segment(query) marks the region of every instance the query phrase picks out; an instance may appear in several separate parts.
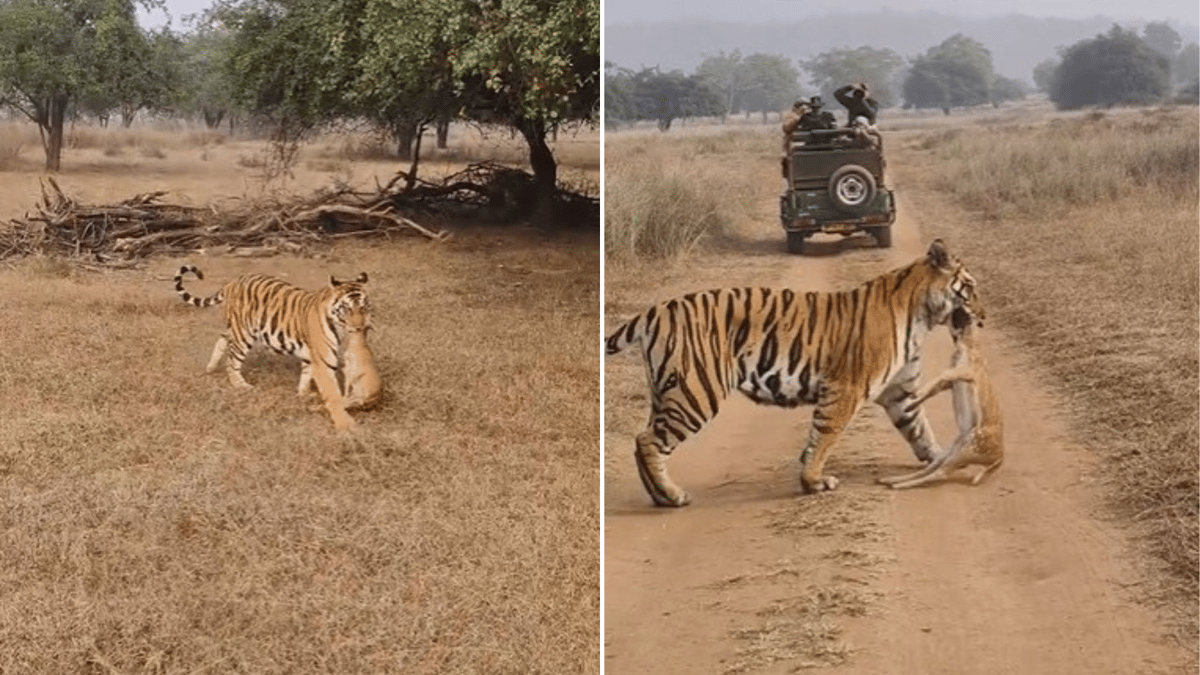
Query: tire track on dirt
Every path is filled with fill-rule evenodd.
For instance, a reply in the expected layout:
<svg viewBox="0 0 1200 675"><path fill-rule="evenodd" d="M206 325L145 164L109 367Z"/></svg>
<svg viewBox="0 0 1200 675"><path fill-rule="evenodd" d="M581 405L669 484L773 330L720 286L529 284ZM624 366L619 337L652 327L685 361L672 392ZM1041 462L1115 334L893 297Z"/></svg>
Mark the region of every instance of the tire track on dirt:
<svg viewBox="0 0 1200 675"><path fill-rule="evenodd" d="M979 487L947 482L909 491L891 491L875 484L875 478L913 468L912 454L877 405L865 408L833 450L828 471L843 481L835 493L799 497L796 457L807 432L811 407L790 411L759 407L738 397L704 432L677 450L670 467L678 482L694 496L691 507L672 510L651 508L632 469L632 433L621 433L626 462L610 467L606 497L606 668L611 675L642 672L789 673L800 667L838 665L838 672L907 674L1034 673L1180 673L1183 655L1158 641L1159 627L1125 584L1132 570L1119 534L1097 519L1090 457L1071 443L1050 396L1022 366L1012 347L995 328L984 330L984 350L1005 416L1008 458L1004 467ZM779 279L762 281L807 289L845 287L920 256L928 245L903 201L891 251L842 251L830 244L831 257L779 258ZM952 442L954 426L948 395L928 403L929 417L943 446ZM927 376L948 365L951 345L940 329L927 342L923 368Z"/></svg>

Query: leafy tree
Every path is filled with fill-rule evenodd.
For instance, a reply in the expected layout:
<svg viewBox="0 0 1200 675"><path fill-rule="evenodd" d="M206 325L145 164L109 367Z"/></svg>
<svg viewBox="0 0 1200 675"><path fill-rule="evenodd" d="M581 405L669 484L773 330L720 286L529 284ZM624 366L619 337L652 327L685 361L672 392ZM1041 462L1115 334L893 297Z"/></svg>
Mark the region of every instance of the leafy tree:
<svg viewBox="0 0 1200 675"><path fill-rule="evenodd" d="M296 0L283 4L267 0L226 0L213 17L232 29L233 37L226 70L247 107L270 118L283 137L293 137L319 124L343 117L366 117L391 129L402 155L426 124L461 116L477 122L503 124L521 134L528 146L537 192L537 218L546 216L557 188L557 165L546 139L565 123L599 121L599 0L567 0L553 3L537 0Z"/></svg>
<svg viewBox="0 0 1200 675"><path fill-rule="evenodd" d="M744 65L740 50L735 49L731 54L725 54L722 50L716 55L706 55L695 71L701 82L720 98L722 107L721 113L723 120L736 111L742 97L752 86L748 72Z"/></svg>
<svg viewBox="0 0 1200 675"><path fill-rule="evenodd" d="M993 80L991 88L992 98L993 103L997 104L1007 101L1024 99L1031 89L1029 85L1021 80L1013 79L997 75Z"/></svg>
<svg viewBox="0 0 1200 675"><path fill-rule="evenodd" d="M708 88L698 75L687 75L678 70L663 73L657 67L643 69L629 78L630 105L629 109L630 119L654 120L660 131L668 131L675 120L704 115L720 115L725 109L722 99Z"/></svg>
<svg viewBox="0 0 1200 675"><path fill-rule="evenodd" d="M1050 57L1037 64L1033 70L1033 81L1038 90L1047 93L1051 91L1054 76L1061 62L1057 57Z"/></svg>
<svg viewBox="0 0 1200 675"><path fill-rule="evenodd" d="M202 20L192 22L192 29L180 36L179 53L177 59L181 81L187 84L176 89L173 104L176 110L186 115L200 118L210 130L217 128L238 109L233 78L225 66L232 57L233 35L230 29L209 15Z"/></svg>
<svg viewBox="0 0 1200 675"><path fill-rule="evenodd" d="M605 61L604 108L605 124L621 120L633 120L639 118L634 88L633 74L626 69L617 66L613 62Z"/></svg>
<svg viewBox="0 0 1200 675"><path fill-rule="evenodd" d="M904 64L903 58L892 49L861 46L856 48L845 47L824 52L809 60L800 62L801 67L810 74L810 82L815 85L825 99L832 100L832 95L835 90L847 84L865 82L871 87L871 95L885 108L899 103L895 86L896 74Z"/></svg>
<svg viewBox="0 0 1200 675"><path fill-rule="evenodd" d="M741 100L741 107L747 114L758 112L763 115L764 121L768 112L776 111L786 108L800 96L799 71L785 56L756 53L746 57L743 62L748 84Z"/></svg>
<svg viewBox="0 0 1200 675"><path fill-rule="evenodd" d="M1143 40L1147 46L1169 59L1174 59L1182 44L1182 38L1167 22L1150 22L1143 27Z"/></svg>
<svg viewBox="0 0 1200 675"><path fill-rule="evenodd" d="M1075 109L1090 105L1110 106L1125 103L1143 103L1162 99L1169 92L1169 69L1166 57L1150 48L1133 32L1114 25L1109 32L1074 44L1065 51L1050 97L1059 109Z"/></svg>
<svg viewBox="0 0 1200 675"><path fill-rule="evenodd" d="M1172 69L1173 80L1178 84L1186 84L1197 81L1200 77L1200 46L1193 42L1183 47L1176 56Z"/></svg>
<svg viewBox="0 0 1200 675"><path fill-rule="evenodd" d="M991 99L990 86L994 76L990 51L977 41L960 33L931 48L923 55L914 60L904 84L904 95L907 103L919 108L938 107L948 114L951 108L978 105Z"/></svg>
<svg viewBox="0 0 1200 675"><path fill-rule="evenodd" d="M127 90L121 90L123 84L113 79L129 73L138 73L146 61L145 42L136 21L135 6L133 0L8 0L0 3L0 104L16 109L38 125L46 160L46 170L60 170L64 123L68 109L86 93L116 87L120 96L132 100L139 85L135 83ZM143 7L160 6L159 0L138 0Z"/></svg>

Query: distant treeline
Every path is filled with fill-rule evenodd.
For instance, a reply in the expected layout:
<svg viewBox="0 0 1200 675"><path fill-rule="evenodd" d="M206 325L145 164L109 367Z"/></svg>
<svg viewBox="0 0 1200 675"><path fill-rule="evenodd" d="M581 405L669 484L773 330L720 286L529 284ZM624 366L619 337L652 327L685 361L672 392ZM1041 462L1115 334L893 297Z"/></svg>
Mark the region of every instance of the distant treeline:
<svg viewBox="0 0 1200 675"><path fill-rule="evenodd" d="M1094 105L1141 104L1163 101L1174 96L1185 101L1196 101L1200 50L1195 42L1183 45L1180 35L1166 23L1149 23L1141 34L1114 24L1109 31L1060 49L1033 69L1033 84L997 74L990 51L979 41L960 32L908 59L889 48L866 46L831 49L812 58L793 62L781 55L757 53L743 56L741 52L706 54L694 73L649 67L634 71L605 62L605 118L608 123L653 119L664 132L678 118L762 114L785 109L795 100L817 94L831 103L833 90L847 83L866 82L881 105L940 109L949 115L952 109L1021 99L1036 89L1045 93L1062 110ZM801 86L802 73L812 87Z"/></svg>

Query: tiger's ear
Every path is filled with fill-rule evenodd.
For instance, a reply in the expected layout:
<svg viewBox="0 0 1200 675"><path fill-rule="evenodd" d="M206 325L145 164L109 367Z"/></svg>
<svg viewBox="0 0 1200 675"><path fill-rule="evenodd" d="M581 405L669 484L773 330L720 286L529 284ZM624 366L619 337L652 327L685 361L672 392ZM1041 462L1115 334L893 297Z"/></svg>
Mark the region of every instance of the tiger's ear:
<svg viewBox="0 0 1200 675"><path fill-rule="evenodd" d="M361 272L357 279L355 281L360 284L368 282L368 276L366 272Z"/></svg>
<svg viewBox="0 0 1200 675"><path fill-rule="evenodd" d="M332 275L330 277L330 286L333 287L337 287L339 286L343 283L337 279Z"/></svg>
<svg viewBox="0 0 1200 675"><path fill-rule="evenodd" d="M927 253L927 259L932 266L939 269L949 269L950 257L943 241L939 237L931 243Z"/></svg>

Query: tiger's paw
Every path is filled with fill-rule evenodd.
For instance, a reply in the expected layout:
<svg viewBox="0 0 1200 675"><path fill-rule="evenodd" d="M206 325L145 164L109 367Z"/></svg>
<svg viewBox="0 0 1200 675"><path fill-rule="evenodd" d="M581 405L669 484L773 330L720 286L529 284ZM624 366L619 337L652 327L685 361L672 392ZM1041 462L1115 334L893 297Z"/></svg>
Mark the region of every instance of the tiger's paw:
<svg viewBox="0 0 1200 675"><path fill-rule="evenodd" d="M683 490L679 490L670 495L665 495L651 494L656 506L662 507L677 508L686 506L691 503L691 495Z"/></svg>
<svg viewBox="0 0 1200 675"><path fill-rule="evenodd" d="M813 494L823 492L832 491L836 489L839 483L837 478L830 475L820 477L816 480L811 480L801 477L801 485L802 489L805 494Z"/></svg>

